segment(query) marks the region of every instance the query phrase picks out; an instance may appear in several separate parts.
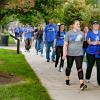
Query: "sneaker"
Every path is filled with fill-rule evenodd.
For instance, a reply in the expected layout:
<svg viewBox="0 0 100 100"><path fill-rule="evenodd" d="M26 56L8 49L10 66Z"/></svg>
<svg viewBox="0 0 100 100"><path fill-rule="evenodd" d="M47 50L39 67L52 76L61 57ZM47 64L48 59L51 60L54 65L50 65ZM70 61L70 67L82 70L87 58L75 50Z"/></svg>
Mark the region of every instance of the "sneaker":
<svg viewBox="0 0 100 100"><path fill-rule="evenodd" d="M63 72L63 68L61 66L59 69L59 72Z"/></svg>
<svg viewBox="0 0 100 100"><path fill-rule="evenodd" d="M40 52L41 52L41 50L37 50Z"/></svg>
<svg viewBox="0 0 100 100"><path fill-rule="evenodd" d="M55 68L57 68L57 65L55 63Z"/></svg>
<svg viewBox="0 0 100 100"><path fill-rule="evenodd" d="M43 57L43 54L41 54L41 57Z"/></svg>
<svg viewBox="0 0 100 100"><path fill-rule="evenodd" d="M30 50L26 51L30 53Z"/></svg>
<svg viewBox="0 0 100 100"><path fill-rule="evenodd" d="M57 67L57 63L55 63L55 69Z"/></svg>
<svg viewBox="0 0 100 100"><path fill-rule="evenodd" d="M66 85L70 85L70 81L68 80L66 80Z"/></svg>
<svg viewBox="0 0 100 100"><path fill-rule="evenodd" d="M54 62L56 62L56 60L54 59L51 60Z"/></svg>
<svg viewBox="0 0 100 100"><path fill-rule="evenodd" d="M38 55L38 53L35 54Z"/></svg>
<svg viewBox="0 0 100 100"><path fill-rule="evenodd" d="M89 82L91 81L86 79L86 83L91 83Z"/></svg>
<svg viewBox="0 0 100 100"><path fill-rule="evenodd" d="M87 84L86 86L83 82L80 86L81 91L83 91L87 88Z"/></svg>
<svg viewBox="0 0 100 100"><path fill-rule="evenodd" d="M50 62L50 60L47 60L47 62Z"/></svg>
<svg viewBox="0 0 100 100"><path fill-rule="evenodd" d="M27 52L27 50L24 51Z"/></svg>

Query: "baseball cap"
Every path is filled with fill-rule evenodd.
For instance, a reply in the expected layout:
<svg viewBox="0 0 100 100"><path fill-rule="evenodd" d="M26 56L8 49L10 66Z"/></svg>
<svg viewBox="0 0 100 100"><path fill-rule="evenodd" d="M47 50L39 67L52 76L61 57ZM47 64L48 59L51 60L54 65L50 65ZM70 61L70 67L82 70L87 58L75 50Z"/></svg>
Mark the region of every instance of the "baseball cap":
<svg viewBox="0 0 100 100"><path fill-rule="evenodd" d="M93 24L99 24L99 21L96 20L91 23Z"/></svg>

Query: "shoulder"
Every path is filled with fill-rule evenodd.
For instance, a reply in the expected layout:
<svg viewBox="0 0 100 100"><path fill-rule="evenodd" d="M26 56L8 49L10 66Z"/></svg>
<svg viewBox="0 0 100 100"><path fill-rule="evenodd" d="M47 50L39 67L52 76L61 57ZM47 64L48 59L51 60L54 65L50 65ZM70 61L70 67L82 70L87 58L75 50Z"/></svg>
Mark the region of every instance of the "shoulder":
<svg viewBox="0 0 100 100"><path fill-rule="evenodd" d="M66 32L66 35L69 35L73 33L71 29L70 31Z"/></svg>
<svg viewBox="0 0 100 100"><path fill-rule="evenodd" d="M44 27L46 28L50 25L48 24Z"/></svg>
<svg viewBox="0 0 100 100"><path fill-rule="evenodd" d="M66 31L63 32L65 36L67 33Z"/></svg>
<svg viewBox="0 0 100 100"><path fill-rule="evenodd" d="M65 33L65 38L68 38L72 33L72 31L69 31Z"/></svg>
<svg viewBox="0 0 100 100"><path fill-rule="evenodd" d="M80 34L84 37L85 36L84 33L85 32L79 31Z"/></svg>
<svg viewBox="0 0 100 100"><path fill-rule="evenodd" d="M55 27L58 27L56 26L58 25L54 24Z"/></svg>
<svg viewBox="0 0 100 100"><path fill-rule="evenodd" d="M89 35L93 34L93 31L89 31L88 34Z"/></svg>
<svg viewBox="0 0 100 100"><path fill-rule="evenodd" d="M88 33L90 34L94 32L92 31L91 29Z"/></svg>
<svg viewBox="0 0 100 100"><path fill-rule="evenodd" d="M57 28L57 25L56 24L52 24L53 27Z"/></svg>
<svg viewBox="0 0 100 100"><path fill-rule="evenodd" d="M82 34L85 34L81 31L78 31Z"/></svg>

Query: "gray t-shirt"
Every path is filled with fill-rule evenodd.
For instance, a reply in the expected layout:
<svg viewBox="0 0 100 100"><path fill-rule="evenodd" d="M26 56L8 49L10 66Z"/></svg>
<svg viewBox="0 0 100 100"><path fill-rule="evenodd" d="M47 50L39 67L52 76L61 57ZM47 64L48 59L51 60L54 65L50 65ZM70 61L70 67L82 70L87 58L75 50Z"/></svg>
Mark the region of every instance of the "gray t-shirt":
<svg viewBox="0 0 100 100"><path fill-rule="evenodd" d="M67 33L65 37L65 41L68 42L68 47L67 51L68 49L67 54L69 56L82 56L83 54L83 42L85 37L83 32L79 31L75 32L72 30L68 32Z"/></svg>

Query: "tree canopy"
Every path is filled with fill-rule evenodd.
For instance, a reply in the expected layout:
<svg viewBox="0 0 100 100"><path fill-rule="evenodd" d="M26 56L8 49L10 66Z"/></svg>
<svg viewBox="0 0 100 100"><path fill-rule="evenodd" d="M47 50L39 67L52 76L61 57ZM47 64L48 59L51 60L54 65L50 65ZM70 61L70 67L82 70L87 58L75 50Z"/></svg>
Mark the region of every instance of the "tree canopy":
<svg viewBox="0 0 100 100"><path fill-rule="evenodd" d="M81 21L83 23L91 23L89 22L93 19L96 19L100 20L100 4L99 0L0 0L0 23L4 24L3 21L6 23L5 21L10 21L15 19L19 19L20 22L25 24L28 23L33 25L37 25L40 22L45 22L47 23L49 18L52 17L54 17L56 23L57 23L61 22L66 24L67 26L70 25L73 20L77 19ZM14 16L14 18L13 18L9 16Z"/></svg>

